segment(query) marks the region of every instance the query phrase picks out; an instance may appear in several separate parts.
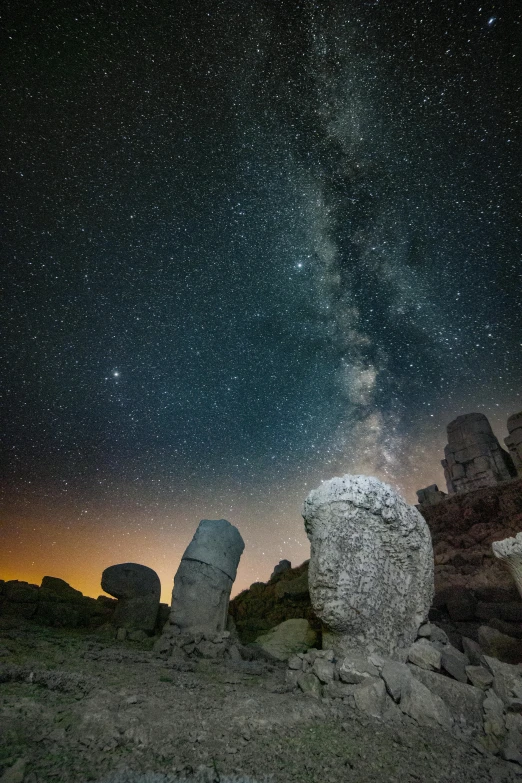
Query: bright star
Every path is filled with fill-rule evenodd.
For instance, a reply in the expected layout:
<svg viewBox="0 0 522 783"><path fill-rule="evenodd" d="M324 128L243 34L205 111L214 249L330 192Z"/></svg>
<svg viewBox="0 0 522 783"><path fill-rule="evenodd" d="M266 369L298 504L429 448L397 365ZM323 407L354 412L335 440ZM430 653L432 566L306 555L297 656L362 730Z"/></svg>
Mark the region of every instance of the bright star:
<svg viewBox="0 0 522 783"><path fill-rule="evenodd" d="M302 268L303 267L303 263L302 262L298 262L297 265L298 268Z"/></svg>
<svg viewBox="0 0 522 783"><path fill-rule="evenodd" d="M497 18L495 16L491 16L493 17L489 18L488 23L489 26L493 25Z"/></svg>
<svg viewBox="0 0 522 783"><path fill-rule="evenodd" d="M113 377L119 377L120 373L118 371L114 371L113 373Z"/></svg>

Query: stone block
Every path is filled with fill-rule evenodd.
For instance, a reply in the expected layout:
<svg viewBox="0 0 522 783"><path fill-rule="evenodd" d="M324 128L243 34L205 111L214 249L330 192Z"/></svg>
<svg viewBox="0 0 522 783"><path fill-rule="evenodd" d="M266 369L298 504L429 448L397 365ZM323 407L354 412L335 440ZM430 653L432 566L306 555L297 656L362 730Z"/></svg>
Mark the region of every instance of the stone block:
<svg viewBox="0 0 522 783"><path fill-rule="evenodd" d="M426 639L420 639L409 647L408 656L408 661L419 667L426 669L439 670L441 666L441 652Z"/></svg>
<svg viewBox="0 0 522 783"><path fill-rule="evenodd" d="M405 680L400 703L400 707L401 711L408 715L418 723L425 726L440 726L447 730L451 729L453 722L450 712L440 697L433 693L415 677L411 677L409 680Z"/></svg>
<svg viewBox="0 0 522 783"><path fill-rule="evenodd" d="M455 679L466 684L468 679L466 668L470 663L468 656L461 652L451 645L446 645L441 652L441 665L443 669Z"/></svg>
<svg viewBox="0 0 522 783"><path fill-rule="evenodd" d="M356 706L359 710L372 717L381 718L386 710L387 702L386 688L382 679L372 677L356 686L353 694Z"/></svg>
<svg viewBox="0 0 522 783"><path fill-rule="evenodd" d="M434 694L442 700L452 718L464 731L475 734L480 733L482 729L484 692L480 689L468 684L461 683L437 673L410 666L411 674Z"/></svg>
<svg viewBox="0 0 522 783"><path fill-rule="evenodd" d="M386 686L388 692L396 703L400 700L405 681L412 676L408 666L397 661L390 660L386 660L381 672L381 676Z"/></svg>

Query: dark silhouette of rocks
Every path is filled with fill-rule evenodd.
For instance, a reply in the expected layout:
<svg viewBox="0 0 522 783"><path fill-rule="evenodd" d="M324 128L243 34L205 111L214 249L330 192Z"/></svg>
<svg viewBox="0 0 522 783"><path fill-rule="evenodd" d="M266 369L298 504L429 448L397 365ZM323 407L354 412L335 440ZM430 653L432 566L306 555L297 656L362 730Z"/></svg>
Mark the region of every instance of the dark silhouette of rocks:
<svg viewBox="0 0 522 783"><path fill-rule="evenodd" d="M101 585L103 590L118 599L112 621L117 627L130 631L142 631L148 633L152 632L156 625L159 610L161 586L157 573L152 569L136 563L125 563L108 567L103 571Z"/></svg>
<svg viewBox="0 0 522 783"><path fill-rule="evenodd" d="M466 492L486 486L492 486L500 482L508 480L516 476L516 470L510 455L502 449L498 440L494 434L486 416L480 413L470 413L456 418L447 426L448 443L445 449L445 458L441 463L444 469L448 492L452 494Z"/></svg>
<svg viewBox="0 0 522 783"><path fill-rule="evenodd" d="M270 579L273 579L277 575L283 573L291 568L291 563L288 559L283 559L275 566Z"/></svg>
<svg viewBox="0 0 522 783"><path fill-rule="evenodd" d="M81 627L96 628L111 621L116 605L116 600L101 595L96 599L84 596L78 591L69 586L67 582L59 578L46 576L40 586L17 580L0 581L0 616L31 619L43 625L70 628Z"/></svg>
<svg viewBox="0 0 522 783"><path fill-rule="evenodd" d="M416 491L419 505L432 505L437 503L447 497L446 493L439 490L437 484L432 484L425 488Z"/></svg>

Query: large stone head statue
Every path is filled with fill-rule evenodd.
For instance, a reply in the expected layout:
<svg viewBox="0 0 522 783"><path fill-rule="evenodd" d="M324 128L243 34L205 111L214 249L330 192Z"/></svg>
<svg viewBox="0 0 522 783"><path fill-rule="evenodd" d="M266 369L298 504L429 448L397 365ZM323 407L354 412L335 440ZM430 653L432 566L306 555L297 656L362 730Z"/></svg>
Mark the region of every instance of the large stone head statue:
<svg viewBox="0 0 522 783"><path fill-rule="evenodd" d="M323 635L323 647L333 647L338 654L354 651L375 652L401 659L415 638L418 627L427 616L433 595L433 553L429 530L421 514L406 502L389 486L372 477L346 475L325 482L306 498L303 509L306 531L311 544L311 556L309 568L309 587L313 608L328 630Z"/></svg>

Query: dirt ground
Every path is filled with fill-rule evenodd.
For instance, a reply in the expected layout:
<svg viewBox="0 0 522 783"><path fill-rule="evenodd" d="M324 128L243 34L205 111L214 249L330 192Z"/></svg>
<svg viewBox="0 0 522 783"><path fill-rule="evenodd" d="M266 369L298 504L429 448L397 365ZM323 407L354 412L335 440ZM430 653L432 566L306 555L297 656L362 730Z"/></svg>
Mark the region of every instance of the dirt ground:
<svg viewBox="0 0 522 783"><path fill-rule="evenodd" d="M141 643L121 642L93 633L49 629L4 618L0 623L0 783L79 783L84 781L197 779L218 783L230 775L248 776L257 781L316 783L478 783L522 780L522 768L485 753L441 730L421 728L399 712L387 723L363 716L342 700L319 700L287 690L284 681L284 667L257 661L227 664L203 660L188 664L169 664L152 656L152 639ZM165 777L142 777L143 773L162 773Z"/></svg>

